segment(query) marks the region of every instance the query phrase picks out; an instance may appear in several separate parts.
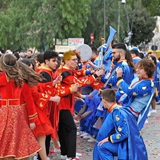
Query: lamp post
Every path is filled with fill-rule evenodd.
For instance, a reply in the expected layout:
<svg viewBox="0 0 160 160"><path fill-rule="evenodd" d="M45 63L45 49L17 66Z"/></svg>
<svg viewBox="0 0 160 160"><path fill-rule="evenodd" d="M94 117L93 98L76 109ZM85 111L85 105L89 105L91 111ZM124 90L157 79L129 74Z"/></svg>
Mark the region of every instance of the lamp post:
<svg viewBox="0 0 160 160"><path fill-rule="evenodd" d="M120 0L118 4L119 8L118 9L118 23L117 34L118 38L117 36L118 43L119 42L120 28L120 16L121 18L120 13L121 4L125 4L126 2L126 0Z"/></svg>
<svg viewBox="0 0 160 160"><path fill-rule="evenodd" d="M104 43L105 41L106 33L105 35L106 27L106 18L105 5L106 5L105 0L104 1Z"/></svg>

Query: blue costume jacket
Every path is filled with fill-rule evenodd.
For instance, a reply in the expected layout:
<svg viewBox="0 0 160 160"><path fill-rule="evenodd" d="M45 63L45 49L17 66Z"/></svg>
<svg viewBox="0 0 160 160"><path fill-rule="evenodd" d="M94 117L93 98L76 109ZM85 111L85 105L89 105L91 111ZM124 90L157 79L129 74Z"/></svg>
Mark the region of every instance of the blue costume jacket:
<svg viewBox="0 0 160 160"><path fill-rule="evenodd" d="M154 86L153 80L151 79L140 79L137 77L132 81L131 85L129 85L122 79L117 82L117 86L122 90L116 94L117 95L118 102L122 104L122 106L130 107L136 112L141 112L143 109L147 104L152 93L152 90ZM120 96L121 94L121 98Z"/></svg>
<svg viewBox="0 0 160 160"><path fill-rule="evenodd" d="M130 84L134 77L133 73L133 69L129 66L128 65L126 61L127 60L121 60L123 61L119 61L116 65L115 67L112 71L113 73L113 70L117 69L115 68L122 68L123 72L123 75L122 76L125 81L129 84ZM117 76L116 72L115 72L112 77L109 81L108 86L115 87L117 82ZM102 80L103 84L104 83L108 80L107 79L104 75L101 80Z"/></svg>
<svg viewBox="0 0 160 160"><path fill-rule="evenodd" d="M113 160L114 158L113 157L118 155L118 159L129 160L146 160L148 159L146 149L142 138L139 132L139 130L136 123L134 118L133 117L130 112L124 108L121 107L116 104L115 103L112 107L112 111L109 113L104 122L96 138L97 142L95 143L93 155L93 160ZM99 147L98 142L106 138L110 137L111 142L106 142L100 146Z"/></svg>
<svg viewBox="0 0 160 160"><path fill-rule="evenodd" d="M137 56L133 58L133 63L136 64L141 60L141 58Z"/></svg>

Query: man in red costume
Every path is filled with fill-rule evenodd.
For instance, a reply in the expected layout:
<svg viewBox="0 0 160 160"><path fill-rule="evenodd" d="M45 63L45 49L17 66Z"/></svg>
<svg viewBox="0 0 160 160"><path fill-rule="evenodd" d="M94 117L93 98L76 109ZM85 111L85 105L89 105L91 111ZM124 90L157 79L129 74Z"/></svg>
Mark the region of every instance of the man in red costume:
<svg viewBox="0 0 160 160"><path fill-rule="evenodd" d="M44 65L39 68L38 71L41 75L45 78L42 83L39 84L39 91L46 94L50 96L60 95L58 96L60 96L68 94L73 90L75 91L75 88L69 86L65 88L58 85L57 84L57 88L53 87L54 83L54 81L58 76L57 72L56 71L58 63L57 64L58 58L58 56L56 52L52 51L46 51L44 54ZM45 102L40 104L40 107L46 109L44 108L48 109L45 111L48 116L55 116L56 113L49 113L48 110L49 107L58 107L52 103L45 103ZM47 135L49 136L46 136L46 151L47 155L49 154L49 150L50 146L51 135ZM59 101L59 97L57 96L57 102ZM40 160L40 157L39 158Z"/></svg>
<svg viewBox="0 0 160 160"><path fill-rule="evenodd" d="M62 97L61 98L59 106L60 111L59 118L59 128L58 133L61 146L61 155L63 156L67 156L67 160L72 159L76 156L76 133L77 131L76 126L74 122L73 116L74 104L74 94L72 93ZM69 52L64 53L64 59L65 63L64 67L60 70L62 76L62 80L61 84L66 87L73 84L78 84L79 86L80 87L89 85L93 83L97 77L98 77L104 74L104 70L102 70L96 71L94 75L89 75L91 76L86 77L86 79L80 78L78 79L76 76L77 71L74 70L76 69L78 64L78 60L75 52L71 51L67 51Z"/></svg>
<svg viewBox="0 0 160 160"><path fill-rule="evenodd" d="M44 54L44 60L45 64L39 69L38 70L38 71L44 78L43 82L39 85L39 91L43 93L45 93L49 95L53 94L51 90L53 81L54 74L53 71L55 71L57 67L58 63L57 62L58 54L57 56L56 52L50 51L46 51ZM50 146L51 135L47 135L46 138L46 152L47 156L49 154L49 150ZM40 107L44 107L44 108L48 109L48 106L46 107L47 106L42 106L42 104L40 104ZM46 114L48 114L50 113L47 113L47 109L46 112ZM38 157L39 160L42 158ZM46 105L49 105L47 104L49 103L45 104Z"/></svg>

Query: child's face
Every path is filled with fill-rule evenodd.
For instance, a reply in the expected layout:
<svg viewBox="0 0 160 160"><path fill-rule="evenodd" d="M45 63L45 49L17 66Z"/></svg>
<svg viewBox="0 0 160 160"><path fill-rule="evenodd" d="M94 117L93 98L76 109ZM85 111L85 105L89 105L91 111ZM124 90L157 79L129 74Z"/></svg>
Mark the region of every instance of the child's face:
<svg viewBox="0 0 160 160"><path fill-rule="evenodd" d="M139 79L140 77L140 79L146 77L144 78L148 78L148 76L146 72L143 68L136 68L136 72Z"/></svg>

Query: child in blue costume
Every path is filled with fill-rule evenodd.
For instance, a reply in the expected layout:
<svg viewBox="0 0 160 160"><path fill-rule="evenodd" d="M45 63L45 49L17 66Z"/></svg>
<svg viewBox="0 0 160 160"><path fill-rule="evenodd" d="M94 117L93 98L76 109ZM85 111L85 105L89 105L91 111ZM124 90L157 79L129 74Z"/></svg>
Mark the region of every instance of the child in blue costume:
<svg viewBox="0 0 160 160"><path fill-rule="evenodd" d="M151 109L149 113L148 112L148 116L149 116L154 113L156 113L156 102L159 102L159 97L158 93L160 90L160 83L159 85L160 81L160 74L159 76L160 72L159 71L160 67L159 69L160 65L159 67L160 62L158 61L157 60L155 56L153 55L148 55L148 58L152 60L156 66L156 69L153 75L154 81L155 93L152 99L151 105Z"/></svg>
<svg viewBox="0 0 160 160"><path fill-rule="evenodd" d="M146 58L139 61L136 66L136 70L137 78L136 78L132 81L131 85L129 85L123 80L122 75L122 70L121 68L117 69L117 78L118 80L117 85L121 90L125 94L121 94L121 98L115 97L119 100L117 101L123 105L121 106L125 106L127 110L129 110L136 119L137 121L138 116L141 112L147 105L150 98L152 94L154 86L153 79L153 77L152 77L155 70L155 64L151 61L153 60L147 59ZM119 95L120 97L120 92Z"/></svg>
<svg viewBox="0 0 160 160"><path fill-rule="evenodd" d="M115 93L113 90L109 89L105 89L102 93L102 101L105 108L108 108L109 113L99 131L97 138L96 137L97 142L95 143L93 156L93 160L114 160L114 156L118 156L118 159L129 160L148 160L146 148L134 118L130 115L131 113L126 110L122 107L118 105L115 101Z"/></svg>

